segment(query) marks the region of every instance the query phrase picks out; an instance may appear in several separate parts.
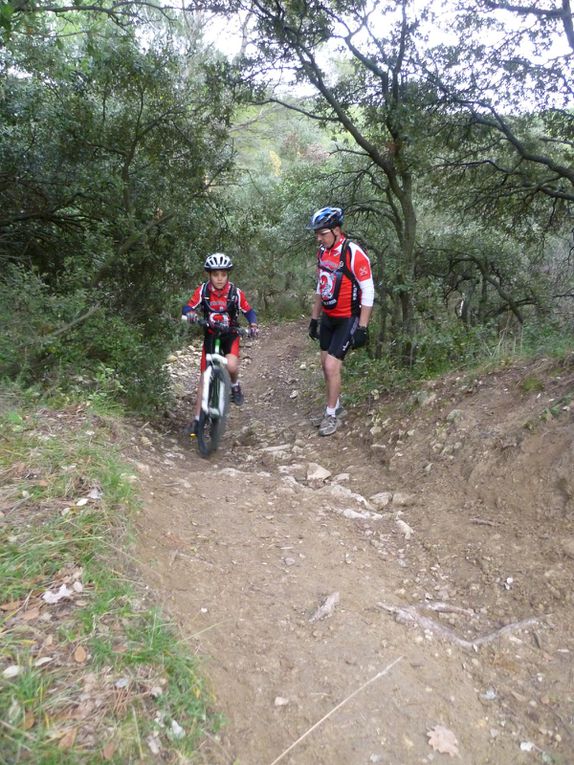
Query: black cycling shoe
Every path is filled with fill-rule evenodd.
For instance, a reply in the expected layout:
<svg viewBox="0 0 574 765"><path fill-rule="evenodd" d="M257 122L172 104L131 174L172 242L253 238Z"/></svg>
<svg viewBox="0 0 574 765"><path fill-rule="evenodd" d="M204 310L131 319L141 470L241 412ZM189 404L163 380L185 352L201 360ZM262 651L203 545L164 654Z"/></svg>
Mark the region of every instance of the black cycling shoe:
<svg viewBox="0 0 574 765"><path fill-rule="evenodd" d="M198 434L198 430L199 422L196 418L190 425L185 427L184 432L184 436L191 438L196 438Z"/></svg>
<svg viewBox="0 0 574 765"><path fill-rule="evenodd" d="M244 402L244 396L239 383L235 384L237 385L232 386L231 391L231 401L238 406L241 406Z"/></svg>

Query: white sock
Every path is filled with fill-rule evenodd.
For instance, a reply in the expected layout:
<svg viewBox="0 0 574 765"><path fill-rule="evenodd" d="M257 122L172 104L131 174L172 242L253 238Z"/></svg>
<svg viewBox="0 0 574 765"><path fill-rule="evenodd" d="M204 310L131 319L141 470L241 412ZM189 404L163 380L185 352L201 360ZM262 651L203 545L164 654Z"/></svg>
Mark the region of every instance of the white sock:
<svg viewBox="0 0 574 765"><path fill-rule="evenodd" d="M326 410L326 414L329 416L335 416L336 412L336 408L328 407L327 405Z"/></svg>

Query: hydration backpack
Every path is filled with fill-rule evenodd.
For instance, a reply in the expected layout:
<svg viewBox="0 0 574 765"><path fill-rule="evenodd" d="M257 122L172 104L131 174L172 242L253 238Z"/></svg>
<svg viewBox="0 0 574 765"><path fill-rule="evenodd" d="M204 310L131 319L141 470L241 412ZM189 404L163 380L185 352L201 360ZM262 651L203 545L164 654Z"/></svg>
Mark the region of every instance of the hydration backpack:
<svg viewBox="0 0 574 765"><path fill-rule="evenodd" d="M317 254L317 260L319 271L330 271L335 277L335 282L331 297L327 300L321 300L325 308L333 308L337 303L339 295L341 282L343 275L351 281L352 285L352 297L351 306L353 313L359 312L361 302L361 290L358 282L350 267L350 240L345 237L341 250L339 263L335 269L331 270L320 264L321 249Z"/></svg>

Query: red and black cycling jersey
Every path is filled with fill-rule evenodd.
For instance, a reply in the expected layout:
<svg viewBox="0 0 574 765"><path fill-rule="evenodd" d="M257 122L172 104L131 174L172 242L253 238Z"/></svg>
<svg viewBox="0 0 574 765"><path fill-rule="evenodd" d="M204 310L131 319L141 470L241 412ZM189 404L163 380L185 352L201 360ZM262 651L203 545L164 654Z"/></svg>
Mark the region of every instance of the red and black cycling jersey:
<svg viewBox="0 0 574 765"><path fill-rule="evenodd" d="M324 313L333 317L347 317L358 315L361 305L361 282L370 282L372 278L370 260L357 243L347 240L343 234L331 249L320 248L317 254L317 265L318 279L317 292L320 296Z"/></svg>
<svg viewBox="0 0 574 765"><path fill-rule="evenodd" d="M215 323L221 326L236 327L239 310L243 313L251 325L257 322L255 312L248 302L243 291L228 281L223 288L219 290L214 287L210 281L206 281L198 286L184 308L184 314L191 310L203 313L204 318L211 323Z"/></svg>

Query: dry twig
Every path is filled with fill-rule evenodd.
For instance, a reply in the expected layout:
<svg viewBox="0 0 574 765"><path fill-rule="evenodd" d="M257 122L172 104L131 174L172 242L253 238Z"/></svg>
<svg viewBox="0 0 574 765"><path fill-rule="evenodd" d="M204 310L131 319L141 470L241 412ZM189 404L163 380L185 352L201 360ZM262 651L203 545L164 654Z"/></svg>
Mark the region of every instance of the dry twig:
<svg viewBox="0 0 574 765"><path fill-rule="evenodd" d="M277 757L270 765L275 765L279 762L306 737L317 728L326 720L355 696L369 685L389 672L404 657L400 656L384 669L371 678L358 688L332 709L302 735Z"/></svg>

